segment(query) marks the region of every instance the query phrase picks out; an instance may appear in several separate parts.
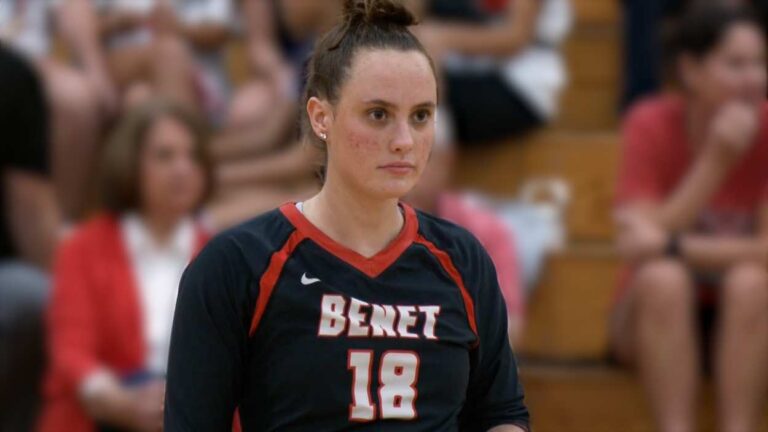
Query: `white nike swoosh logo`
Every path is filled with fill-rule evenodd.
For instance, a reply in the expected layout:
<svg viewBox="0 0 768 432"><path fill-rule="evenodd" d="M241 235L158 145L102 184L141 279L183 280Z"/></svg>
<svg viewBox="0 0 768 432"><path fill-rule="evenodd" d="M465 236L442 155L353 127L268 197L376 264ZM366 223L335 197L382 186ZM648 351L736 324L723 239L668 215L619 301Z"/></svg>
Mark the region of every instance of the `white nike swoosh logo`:
<svg viewBox="0 0 768 432"><path fill-rule="evenodd" d="M304 285L309 285L320 282L321 280L317 278L309 278L306 273L304 273L301 278L301 283Z"/></svg>

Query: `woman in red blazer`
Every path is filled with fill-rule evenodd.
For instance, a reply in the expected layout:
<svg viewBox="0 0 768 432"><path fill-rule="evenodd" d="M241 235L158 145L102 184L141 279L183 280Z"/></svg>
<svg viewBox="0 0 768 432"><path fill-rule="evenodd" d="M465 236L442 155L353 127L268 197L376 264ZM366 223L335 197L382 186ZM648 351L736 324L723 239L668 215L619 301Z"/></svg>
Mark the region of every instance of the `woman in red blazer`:
<svg viewBox="0 0 768 432"><path fill-rule="evenodd" d="M60 247L54 267L52 299L48 319L49 369L45 383L45 400L39 427L42 432L78 432L115 430L146 431L161 430L166 356L177 286L184 267L209 236L194 221L193 215L210 192L211 176L209 160L206 155L207 136L196 119L180 107L164 102L151 102L128 115L121 123L106 148L102 165L101 192L104 210L82 226Z"/></svg>

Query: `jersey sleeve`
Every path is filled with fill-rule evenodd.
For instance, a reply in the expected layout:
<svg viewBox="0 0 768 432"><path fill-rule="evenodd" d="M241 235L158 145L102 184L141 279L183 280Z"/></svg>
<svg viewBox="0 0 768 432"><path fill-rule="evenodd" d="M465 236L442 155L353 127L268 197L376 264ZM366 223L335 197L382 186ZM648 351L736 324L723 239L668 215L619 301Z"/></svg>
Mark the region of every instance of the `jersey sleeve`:
<svg viewBox="0 0 768 432"><path fill-rule="evenodd" d="M253 279L235 240L221 237L213 240L187 268L181 280L172 331L166 388L164 430L168 432L207 431L230 431L232 427L233 417L238 404L245 372L244 362L248 337L248 325L251 304L249 292Z"/></svg>
<svg viewBox="0 0 768 432"><path fill-rule="evenodd" d="M486 252L478 245L479 264L474 278L468 278L475 293L477 327L479 340L479 345L472 353L470 378L467 394L465 410L462 416L462 431L485 431L500 425L515 425L529 431L529 414L525 404L523 388L519 379L516 361L508 341L505 303L500 291L495 270L491 261Z"/></svg>

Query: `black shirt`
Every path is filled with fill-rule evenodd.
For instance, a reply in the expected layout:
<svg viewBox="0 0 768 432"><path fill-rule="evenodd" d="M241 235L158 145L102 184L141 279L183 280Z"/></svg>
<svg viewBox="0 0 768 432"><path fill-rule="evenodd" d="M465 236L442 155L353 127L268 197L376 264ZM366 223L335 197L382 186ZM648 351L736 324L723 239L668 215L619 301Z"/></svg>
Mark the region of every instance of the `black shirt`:
<svg viewBox="0 0 768 432"><path fill-rule="evenodd" d="M375 257L365 258L333 241L310 223L291 203L217 236L190 265L182 279L173 326L166 393L165 431L229 431L237 406L243 431L458 431L484 431L501 424L515 424L528 429L528 417L515 360L508 343L505 307L490 258L474 237L462 228L403 206L406 222L399 237Z"/></svg>
<svg viewBox="0 0 768 432"><path fill-rule="evenodd" d="M35 71L19 56L0 43L0 259L16 256L16 249L13 243L7 219L7 209L9 205L6 195L6 174L9 169L19 170L35 174L46 175L48 171L48 115L43 90Z"/></svg>

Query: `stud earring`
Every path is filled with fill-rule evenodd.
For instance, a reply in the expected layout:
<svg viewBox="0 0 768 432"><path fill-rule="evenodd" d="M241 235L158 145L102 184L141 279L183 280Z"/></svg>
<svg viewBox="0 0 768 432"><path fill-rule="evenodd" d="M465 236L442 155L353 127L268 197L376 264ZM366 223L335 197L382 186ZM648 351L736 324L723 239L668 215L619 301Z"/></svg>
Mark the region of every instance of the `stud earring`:
<svg viewBox="0 0 768 432"><path fill-rule="evenodd" d="M327 139L327 134L325 133L320 133L319 136L322 139L320 140L326 141Z"/></svg>

